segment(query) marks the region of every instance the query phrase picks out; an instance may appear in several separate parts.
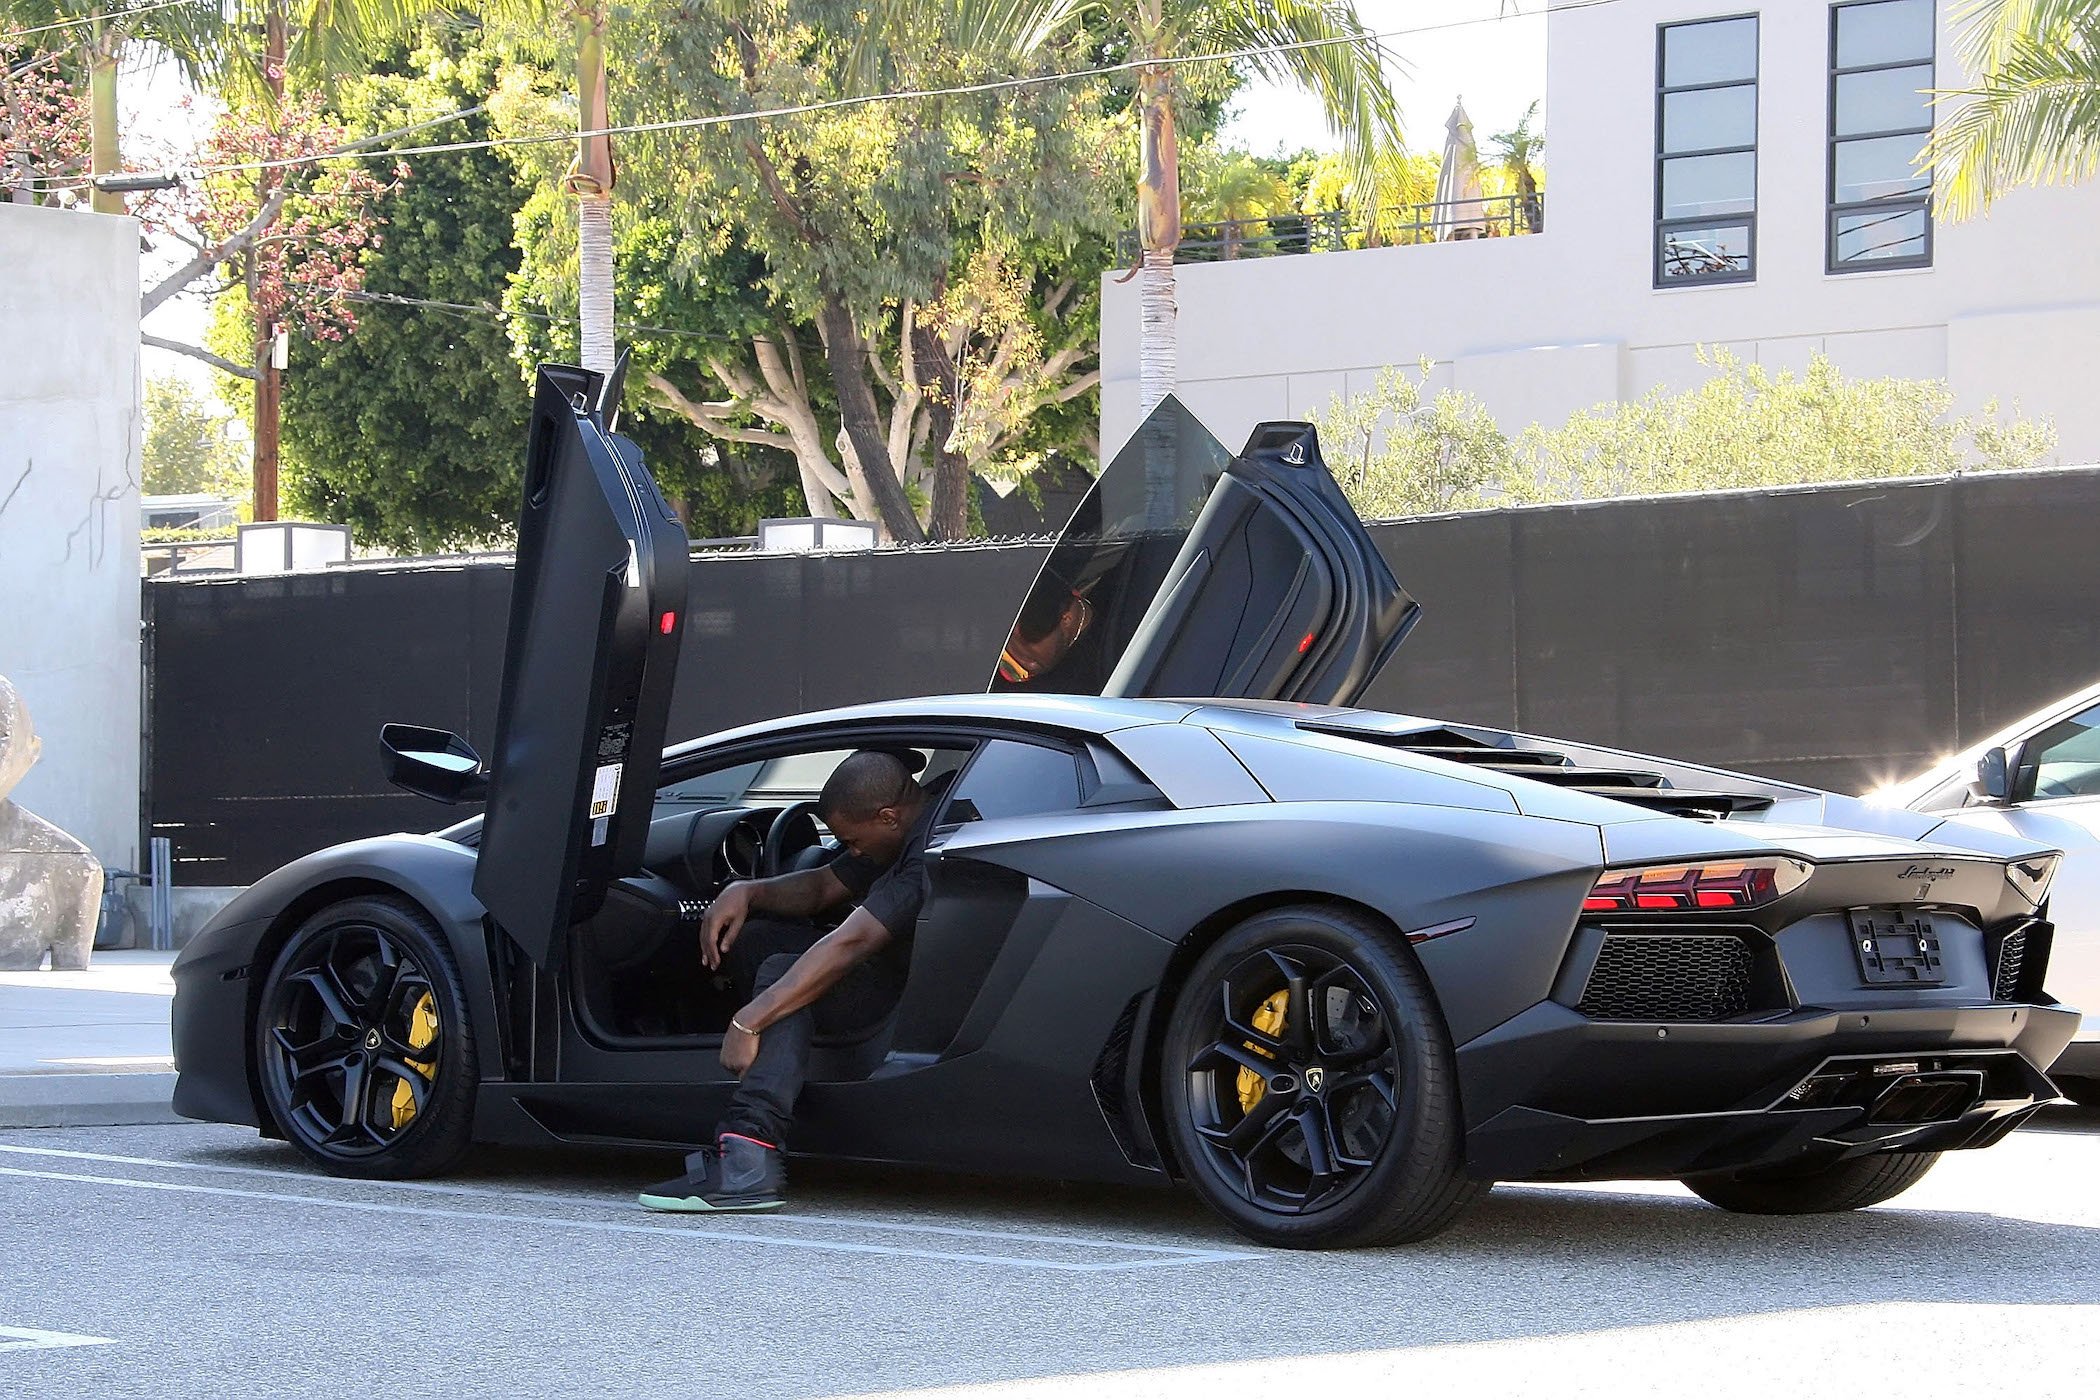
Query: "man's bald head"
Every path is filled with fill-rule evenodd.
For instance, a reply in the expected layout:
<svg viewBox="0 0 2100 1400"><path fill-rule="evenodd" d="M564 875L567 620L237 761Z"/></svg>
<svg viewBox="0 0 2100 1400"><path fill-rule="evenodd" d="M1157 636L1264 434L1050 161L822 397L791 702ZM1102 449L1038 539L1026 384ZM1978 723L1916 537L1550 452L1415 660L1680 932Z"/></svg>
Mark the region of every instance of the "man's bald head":
<svg viewBox="0 0 2100 1400"><path fill-rule="evenodd" d="M877 750L860 750L848 756L829 776L817 800L817 811L827 824L836 827L839 821L865 822L887 807L916 806L918 790L909 769L894 753Z"/></svg>

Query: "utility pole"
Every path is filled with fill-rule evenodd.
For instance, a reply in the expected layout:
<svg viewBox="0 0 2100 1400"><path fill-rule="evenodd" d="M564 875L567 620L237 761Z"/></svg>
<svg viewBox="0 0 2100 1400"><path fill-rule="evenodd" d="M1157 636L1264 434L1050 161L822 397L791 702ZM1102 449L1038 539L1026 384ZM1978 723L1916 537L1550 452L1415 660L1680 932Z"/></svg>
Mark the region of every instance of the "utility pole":
<svg viewBox="0 0 2100 1400"><path fill-rule="evenodd" d="M260 522L277 520L281 380L275 357L277 328L260 298L256 270L262 250L252 247L249 253L251 310L255 319L253 363L257 374L254 381L252 483L253 519ZM269 0L264 14L265 77L274 109L283 99L288 27L284 0ZM259 176L260 201L266 206L282 173L266 169Z"/></svg>

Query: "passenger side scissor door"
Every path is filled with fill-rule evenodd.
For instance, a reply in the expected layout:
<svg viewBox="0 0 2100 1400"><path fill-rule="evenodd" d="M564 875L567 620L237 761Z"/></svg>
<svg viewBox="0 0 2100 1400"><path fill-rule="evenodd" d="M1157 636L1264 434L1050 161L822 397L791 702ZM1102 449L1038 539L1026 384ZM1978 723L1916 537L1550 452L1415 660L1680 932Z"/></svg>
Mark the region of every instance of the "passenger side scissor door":
<svg viewBox="0 0 2100 1400"><path fill-rule="evenodd" d="M1259 424L1241 454L1232 457L1171 397L1121 451L1089 491L1031 589L1002 653L991 688L1138 697L1224 697L1346 704L1360 696L1419 616L1420 607L1402 590L1322 460L1316 431L1302 421Z"/></svg>

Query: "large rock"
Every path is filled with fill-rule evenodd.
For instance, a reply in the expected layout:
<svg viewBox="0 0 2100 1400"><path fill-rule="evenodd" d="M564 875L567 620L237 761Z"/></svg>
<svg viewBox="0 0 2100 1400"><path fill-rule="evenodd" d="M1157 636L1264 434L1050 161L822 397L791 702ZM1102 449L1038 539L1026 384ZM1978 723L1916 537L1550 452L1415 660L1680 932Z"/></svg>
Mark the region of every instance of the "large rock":
<svg viewBox="0 0 2100 1400"><path fill-rule="evenodd" d="M104 877L99 862L85 845L9 800L9 795L38 758L41 747L19 692L0 676L0 970L35 969L49 951L54 969L87 967Z"/></svg>

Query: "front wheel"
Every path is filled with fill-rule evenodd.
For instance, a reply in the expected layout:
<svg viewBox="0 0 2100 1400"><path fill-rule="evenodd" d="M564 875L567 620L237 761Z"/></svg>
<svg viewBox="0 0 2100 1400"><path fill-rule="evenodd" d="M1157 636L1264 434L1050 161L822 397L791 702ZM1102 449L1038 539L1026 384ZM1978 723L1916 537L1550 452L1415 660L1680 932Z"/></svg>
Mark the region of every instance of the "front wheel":
<svg viewBox="0 0 2100 1400"><path fill-rule="evenodd" d="M1895 1152L1855 1158L1815 1170L1774 1169L1685 1178L1685 1185L1708 1202L1731 1212L1766 1215L1792 1215L1830 1213L1860 1209L1887 1201L1913 1186L1939 1160L1936 1152L1911 1153Z"/></svg>
<svg viewBox="0 0 2100 1400"><path fill-rule="evenodd" d="M1265 912L1233 928L1203 955L1179 990L1164 1039L1160 1071L1167 1134L1183 1173L1204 1200L1243 1234L1263 1244L1302 1248L1338 1248L1420 1241L1446 1228L1487 1186L1463 1176L1455 1057L1428 981L1395 931L1355 912L1314 905Z"/></svg>
<svg viewBox="0 0 2100 1400"><path fill-rule="evenodd" d="M254 1051L265 1104L288 1142L324 1169L342 1176L392 1178L433 1175L452 1165L469 1146L476 1085L473 1033L460 976L442 934L424 913L404 900L363 896L323 908L300 926L280 950L263 983L255 1026Z"/></svg>

